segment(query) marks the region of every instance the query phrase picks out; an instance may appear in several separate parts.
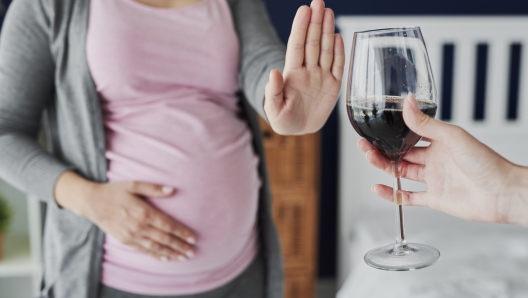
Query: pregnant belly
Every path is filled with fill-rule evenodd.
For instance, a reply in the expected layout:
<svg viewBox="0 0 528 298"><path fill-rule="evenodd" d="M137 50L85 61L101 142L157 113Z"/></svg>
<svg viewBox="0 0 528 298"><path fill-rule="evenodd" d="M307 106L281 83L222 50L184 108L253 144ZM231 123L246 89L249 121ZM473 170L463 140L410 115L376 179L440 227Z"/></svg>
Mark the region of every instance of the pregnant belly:
<svg viewBox="0 0 528 298"><path fill-rule="evenodd" d="M162 263L154 259L120 243L114 239L108 239L108 244L118 251L119 258L129 266L144 268L154 273L183 273L188 274L211 271L221 268L232 262L249 246L254 245L255 235L259 181L255 165L241 164L237 157L232 159L219 161L215 164L201 162L186 166L173 164L175 171L171 174L160 175L152 171L141 170L142 175L131 175L141 171L135 171L128 167L130 175L111 175L114 181L133 180L147 181L176 187L176 193L172 197L160 199L156 198L146 198L157 208L196 232L198 237L196 256L188 261L182 263L176 262Z"/></svg>
<svg viewBox="0 0 528 298"><path fill-rule="evenodd" d="M256 218L258 206L258 193L260 186L260 179L258 175L258 157L254 154L251 142L251 135L244 123L242 129L238 127L227 129L231 134L218 136L214 142L201 142L200 138L182 138L166 136L181 136L185 134L176 128L153 136L127 130L117 125L106 125L112 129L106 154L109 164L107 175L110 182L135 180L155 183L174 187L177 192L170 198L146 198L151 204L196 232L198 237L196 257L184 262L173 261L164 263L120 243L109 235L105 244L105 261L152 274L189 275L211 272L228 266L249 250L255 249L256 233ZM226 144L221 146L211 146L211 144ZM216 135L210 131L204 135ZM218 137L231 140L218 140Z"/></svg>

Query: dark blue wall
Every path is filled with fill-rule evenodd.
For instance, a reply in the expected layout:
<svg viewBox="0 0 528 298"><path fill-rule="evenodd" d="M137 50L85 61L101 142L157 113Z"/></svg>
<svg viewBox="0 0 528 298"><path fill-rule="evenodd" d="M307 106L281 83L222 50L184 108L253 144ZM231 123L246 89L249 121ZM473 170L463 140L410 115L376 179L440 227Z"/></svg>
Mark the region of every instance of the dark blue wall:
<svg viewBox="0 0 528 298"><path fill-rule="evenodd" d="M4 16L7 8L11 1L12 0L4 0L0 1L0 28L3 22Z"/></svg>
<svg viewBox="0 0 528 298"><path fill-rule="evenodd" d="M363 1L359 0L355 1L347 0L326 0L326 6L332 8L336 15L502 15L517 15L528 14L528 1L524 0L446 0L442 1L426 0L371 0ZM309 5L311 1L287 0L263 0L266 2L272 21L276 27L283 41L287 40L294 15L299 6L304 5Z"/></svg>
<svg viewBox="0 0 528 298"><path fill-rule="evenodd" d="M326 5L334 10L336 15L528 15L528 0L445 0L441 1L421 0L369 0L365 1L337 0L327 0ZM337 238L337 188L338 148L337 114L335 110L323 130L320 215L319 256L319 276L324 277L334 277L336 272ZM291 23L298 7L302 5L309 5L310 1L288 0L265 0L270 16L282 40L286 43L291 27Z"/></svg>

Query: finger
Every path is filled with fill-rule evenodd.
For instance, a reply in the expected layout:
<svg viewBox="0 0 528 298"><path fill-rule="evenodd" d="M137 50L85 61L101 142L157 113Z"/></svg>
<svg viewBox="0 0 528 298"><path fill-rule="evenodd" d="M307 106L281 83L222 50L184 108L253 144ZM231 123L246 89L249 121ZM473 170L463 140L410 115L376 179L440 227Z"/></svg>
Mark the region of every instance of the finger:
<svg viewBox="0 0 528 298"><path fill-rule="evenodd" d="M415 147L408 151L408 152L404 158L404 160L405 160L412 163L423 164L425 163L425 150L429 147ZM360 138L357 143L357 147L363 152L367 153L369 151L373 150L377 150L373 145L364 138Z"/></svg>
<svg viewBox="0 0 528 298"><path fill-rule="evenodd" d="M426 151L428 147L415 147L409 151L405 156L403 160L412 163L422 165L425 165ZM358 142L357 145L360 150L365 153L372 150L376 151L376 148L365 139L361 138Z"/></svg>
<svg viewBox="0 0 528 298"><path fill-rule="evenodd" d="M392 166L389 160L381 154L375 150L370 150L366 152L366 158L369 163L375 167L381 170L390 175L392 175Z"/></svg>
<svg viewBox="0 0 528 298"><path fill-rule="evenodd" d="M197 239L196 235L193 231L166 214L158 210L143 200L138 199L134 205L129 207L126 212L130 214L136 221L140 225L149 225L178 237L190 244L194 245Z"/></svg>
<svg viewBox="0 0 528 298"><path fill-rule="evenodd" d="M196 244L196 237L195 233L188 228L171 217L167 215L156 210L156 212L151 216L151 218L148 222L151 226L156 228L164 232L169 233L192 245Z"/></svg>
<svg viewBox="0 0 528 298"><path fill-rule="evenodd" d="M153 227L149 226L141 229L141 235L144 237L149 238L164 246L169 248L181 254L185 254L188 258L192 258L196 254L195 249L193 246L185 242L180 239L175 237L170 234L161 231Z"/></svg>
<svg viewBox="0 0 528 298"><path fill-rule="evenodd" d="M294 69L302 67L304 59L305 44L307 31L309 25L311 13L311 9L307 6L301 6L298 10L294 19L290 36L288 40L286 56L285 63L285 69Z"/></svg>
<svg viewBox="0 0 528 298"><path fill-rule="evenodd" d="M362 138L358 141L357 145L360 150L365 153L371 150L376 150L376 148L369 142L364 138Z"/></svg>
<svg viewBox="0 0 528 298"><path fill-rule="evenodd" d="M144 196L161 198L170 196L174 194L175 190L173 187L156 184L144 182L135 181L123 182L126 183L126 189L131 193Z"/></svg>
<svg viewBox="0 0 528 298"><path fill-rule="evenodd" d="M155 228L149 226L142 229L141 234L143 237L148 238L160 244L173 250L179 254L183 254L192 259L195 255L195 248L187 243L175 237L170 234L163 232Z"/></svg>
<svg viewBox="0 0 528 298"><path fill-rule="evenodd" d="M265 88L265 98L264 107L267 116L272 118L276 117L279 113L284 103L283 98L284 79L280 71L274 68L270 73L270 77L268 82Z"/></svg>
<svg viewBox="0 0 528 298"><path fill-rule="evenodd" d="M418 103L414 95L410 93L405 99L403 110L404 121L411 130L421 136L434 140L444 140L449 138L457 127L435 119L427 115L420 110Z"/></svg>
<svg viewBox="0 0 528 298"><path fill-rule="evenodd" d="M173 259L177 260L181 262L186 261L187 257L183 254L175 251L147 237L139 237L134 241L138 246L149 254L155 256L162 256L158 258L164 262Z"/></svg>
<svg viewBox="0 0 528 298"><path fill-rule="evenodd" d="M425 182L425 167L421 165L416 164L408 162L404 160L400 162L400 166L399 170L401 178L412 180L414 181ZM367 161L377 168L382 170L389 175L393 175L392 170L392 165L390 161L384 156L376 150L369 150L366 154Z"/></svg>
<svg viewBox="0 0 528 298"><path fill-rule="evenodd" d="M322 31L321 52L319 64L323 70L330 70L331 68L334 57L334 52L335 36L334 38L335 25L334 14L332 10L327 7L324 12L323 24Z"/></svg>
<svg viewBox="0 0 528 298"><path fill-rule="evenodd" d="M425 192L417 192L401 191L402 195L402 205L407 206L427 206L425 198ZM379 184L372 185L372 191L377 195L386 200L390 202L394 202L393 188L388 186Z"/></svg>
<svg viewBox="0 0 528 298"><path fill-rule="evenodd" d="M320 53L321 41L322 24L325 10L324 5L325 7L324 1L320 0L313 0L310 6L311 8L311 16L310 20L306 40L305 51L305 55L304 64L308 67L318 66Z"/></svg>
<svg viewBox="0 0 528 298"><path fill-rule="evenodd" d="M408 152L403 159L404 160L411 163L422 165L424 165L426 161L426 151L429 147L415 147L408 151Z"/></svg>
<svg viewBox="0 0 528 298"><path fill-rule="evenodd" d="M334 54L334 58L332 68L332 73L334 77L335 78L339 81L341 81L343 76L345 60L345 55L344 44L342 36L339 34L335 34Z"/></svg>

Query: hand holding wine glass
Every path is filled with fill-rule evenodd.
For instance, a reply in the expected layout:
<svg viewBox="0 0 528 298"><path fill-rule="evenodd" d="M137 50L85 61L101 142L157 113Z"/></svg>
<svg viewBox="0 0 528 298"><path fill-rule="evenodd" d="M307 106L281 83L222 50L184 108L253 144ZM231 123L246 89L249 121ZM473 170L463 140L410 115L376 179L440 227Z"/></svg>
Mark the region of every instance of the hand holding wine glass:
<svg viewBox="0 0 528 298"><path fill-rule="evenodd" d="M415 102L415 108L426 117L433 117L436 113L436 89L425 44L419 27L404 27L358 32L354 34L350 71L348 79L346 102L349 119L355 130L374 148L389 162L394 181L392 195L396 208L396 243L373 249L366 254L364 258L366 263L374 268L395 271L403 271L423 268L431 265L439 259L440 253L434 248L425 244L407 243L404 227L401 184L400 179L400 162L422 137L408 128L403 118L404 97L415 93L419 101Z"/></svg>
<svg viewBox="0 0 528 298"><path fill-rule="evenodd" d="M528 191L528 169L513 164L476 139L460 127L427 117L417 109L416 99L412 96L408 96L403 111L403 116L406 124L414 132L427 138L432 144L427 147L415 147L404 157L399 170L402 178L427 183L428 189L424 192L415 192L403 191L403 205L414 206L424 206L462 218L472 220L505 223L515 223L528 226ZM365 139L358 141L358 147L367 154L367 160L373 165L389 174L393 173L390 160L381 154ZM373 186L373 191L386 200L393 201L393 191L391 187L378 184Z"/></svg>

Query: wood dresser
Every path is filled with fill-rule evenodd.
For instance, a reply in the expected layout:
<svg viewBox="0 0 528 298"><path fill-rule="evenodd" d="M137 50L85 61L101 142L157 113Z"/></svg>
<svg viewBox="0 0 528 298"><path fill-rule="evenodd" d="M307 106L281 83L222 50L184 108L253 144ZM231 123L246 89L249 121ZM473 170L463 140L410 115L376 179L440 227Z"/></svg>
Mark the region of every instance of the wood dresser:
<svg viewBox="0 0 528 298"><path fill-rule="evenodd" d="M276 134L266 122L261 119L261 126L264 137L264 141L272 194L274 219L278 229L285 263L285 298L315 298L315 288L317 272L317 250L320 156L320 133L301 136L283 136Z"/></svg>

